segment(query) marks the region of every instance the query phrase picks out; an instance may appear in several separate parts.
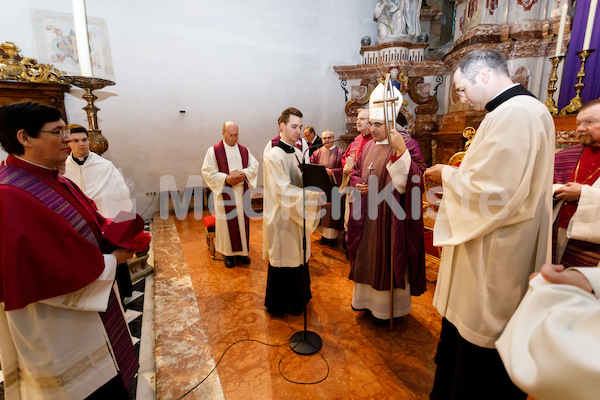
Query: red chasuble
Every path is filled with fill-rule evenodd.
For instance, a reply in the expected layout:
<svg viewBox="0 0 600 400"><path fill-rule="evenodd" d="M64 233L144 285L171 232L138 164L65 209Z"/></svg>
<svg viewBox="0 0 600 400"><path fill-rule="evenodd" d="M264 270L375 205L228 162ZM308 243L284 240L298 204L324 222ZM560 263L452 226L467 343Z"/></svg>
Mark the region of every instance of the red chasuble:
<svg viewBox="0 0 600 400"><path fill-rule="evenodd" d="M9 155L4 166L0 166L0 301L4 302L6 311L16 310L35 302L76 291L86 286L98 278L104 269L104 258L99 247L102 240L101 232L106 226L105 220L96 210L94 203L81 192L72 182L58 175L57 171L43 168ZM99 313L115 355L121 377L126 388L130 385L139 367L138 361L115 292L111 290L106 312Z"/></svg>

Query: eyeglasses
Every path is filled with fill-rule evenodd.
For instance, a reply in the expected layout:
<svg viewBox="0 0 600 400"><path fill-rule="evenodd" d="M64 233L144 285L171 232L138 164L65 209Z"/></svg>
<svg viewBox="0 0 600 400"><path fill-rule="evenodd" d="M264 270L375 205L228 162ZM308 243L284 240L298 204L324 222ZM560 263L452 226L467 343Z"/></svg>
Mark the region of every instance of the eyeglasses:
<svg viewBox="0 0 600 400"><path fill-rule="evenodd" d="M468 83L460 87L455 89L456 94L459 96L463 95L465 93L466 87Z"/></svg>
<svg viewBox="0 0 600 400"><path fill-rule="evenodd" d="M374 127L379 128L385 124L379 122L375 122L373 123L369 122L369 127L371 127L376 126Z"/></svg>
<svg viewBox="0 0 600 400"><path fill-rule="evenodd" d="M60 138L60 139L64 139L65 138L70 134L70 130L64 129L59 129L52 131L40 130L40 132L52 133L51 134L61 137Z"/></svg>

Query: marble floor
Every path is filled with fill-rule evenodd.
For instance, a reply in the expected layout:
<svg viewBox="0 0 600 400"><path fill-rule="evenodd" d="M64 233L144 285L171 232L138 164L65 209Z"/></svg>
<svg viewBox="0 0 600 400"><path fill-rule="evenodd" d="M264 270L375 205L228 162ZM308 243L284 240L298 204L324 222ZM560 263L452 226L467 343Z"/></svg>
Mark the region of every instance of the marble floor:
<svg viewBox="0 0 600 400"><path fill-rule="evenodd" d="M347 278L350 269L340 242L336 248L319 245L319 235L312 235L313 256L310 261L312 298L307 309L308 328L322 336L323 349L315 355L301 356L290 351L288 340L293 333L303 329L303 316L274 317L266 313L264 305L267 264L262 258L262 221L251 221L250 252L251 264L226 269L222 261L212 260L207 248L203 222L191 212L184 220L155 218L154 230L156 283L156 331L157 397L161 399L179 398L205 378L226 351L216 370L201 384L183 398L188 399L350 399L427 399L432 385L435 368L434 357L442 318L431 305L437 270L435 260L428 260L428 291L419 297L413 297L413 310L409 315L395 320L394 332L387 326L377 326L369 313L353 311L350 306L353 284ZM232 344L243 339L254 339L249 341Z"/></svg>

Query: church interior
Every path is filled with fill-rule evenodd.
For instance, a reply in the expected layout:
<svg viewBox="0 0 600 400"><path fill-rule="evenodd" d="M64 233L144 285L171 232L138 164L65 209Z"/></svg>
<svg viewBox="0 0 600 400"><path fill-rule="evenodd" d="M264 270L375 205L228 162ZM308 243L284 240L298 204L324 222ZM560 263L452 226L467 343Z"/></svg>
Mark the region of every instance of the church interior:
<svg viewBox="0 0 600 400"><path fill-rule="evenodd" d="M303 316L272 316L265 311L264 300L268 262L262 258L263 226L260 217L250 221L250 264L225 269L220 253L210 254L211 239L203 218L208 215L208 191L200 173L206 151L222 138L221 127L226 120L239 125L239 141L262 163L264 145L278 133L277 119L283 109L294 106L303 112L302 124L314 126L318 134L331 129L343 150L357 135L356 121L359 110L368 106L371 91L388 73L398 86L404 99L397 122L419 143L426 164L453 164L486 115L461 102L452 79L453 70L464 55L481 48L498 50L507 60L511 78L547 105L555 122L557 151L577 143L574 121L581 104L600 97L599 54L593 52L600 44L600 15L596 0L347 0L233 1L183 0L175 3L155 0L125 2L113 0L84 2L91 70L83 71L78 50L73 3L59 0L24 0L2 5L3 20L0 29L0 103L34 99L61 108L66 121L90 128L91 150L112 161L121 171L129 187L135 211L143 217L153 238L149 262L155 270L135 288L145 293L136 316L142 328L138 348L141 366L132 399L427 399L436 373L434 360L442 319L432 304L441 250L432 244L433 217L425 212L427 292L412 299L412 311L389 326L375 323L368 313L351 309L352 283L348 278L350 267L340 238L335 246L319 244L319 234L311 235L312 254L310 264L312 298L306 310L308 328L321 336L324 345L319 353L304 357L289 350L288 338L303 328ZM396 34L392 21L374 21L374 9L383 1L411 4L417 26ZM260 186L251 202L257 213L263 212ZM423 210L431 208L430 199L423 199ZM257 180L262 187L262 166ZM0 162L8 155L0 149Z"/></svg>

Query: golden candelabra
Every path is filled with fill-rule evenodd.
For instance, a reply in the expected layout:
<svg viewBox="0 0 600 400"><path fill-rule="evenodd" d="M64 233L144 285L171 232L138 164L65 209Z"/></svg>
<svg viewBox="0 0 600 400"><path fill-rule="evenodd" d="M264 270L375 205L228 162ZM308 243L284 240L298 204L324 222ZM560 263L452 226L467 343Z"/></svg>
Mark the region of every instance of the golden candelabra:
<svg viewBox="0 0 600 400"><path fill-rule="evenodd" d="M557 115L559 111L555 104L554 97L554 93L557 89L556 85L555 85L558 80L557 71L559 65L565 57L563 56L555 56L549 58L552 64L552 68L547 89L548 93L548 98L545 103L547 107L552 115Z"/></svg>
<svg viewBox="0 0 600 400"><path fill-rule="evenodd" d="M94 101L98 98L92 91L97 89L101 89L107 86L115 85L115 82L108 80L99 78L82 76L66 76L65 79L72 85L84 89L85 93L81 96L89 103L82 109L86 111L89 125L89 134L90 150L100 155L104 153L108 148L108 141L102 134L98 127L97 113L100 109L94 105Z"/></svg>
<svg viewBox="0 0 600 400"><path fill-rule="evenodd" d="M583 50L576 53L581 60L581 67L579 71L576 76L578 81L574 86L576 93L575 97L571 100L569 104L560 111L560 115L563 115L575 113L579 111L583 104L580 94L585 85L584 86L583 80L586 75L584 67L586 60L595 49L589 49L587 50Z"/></svg>

